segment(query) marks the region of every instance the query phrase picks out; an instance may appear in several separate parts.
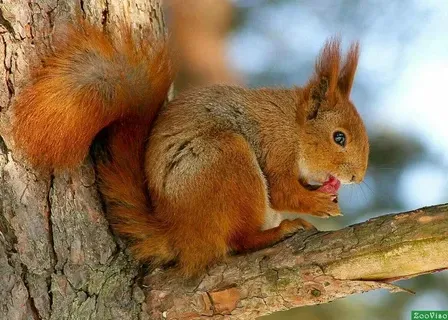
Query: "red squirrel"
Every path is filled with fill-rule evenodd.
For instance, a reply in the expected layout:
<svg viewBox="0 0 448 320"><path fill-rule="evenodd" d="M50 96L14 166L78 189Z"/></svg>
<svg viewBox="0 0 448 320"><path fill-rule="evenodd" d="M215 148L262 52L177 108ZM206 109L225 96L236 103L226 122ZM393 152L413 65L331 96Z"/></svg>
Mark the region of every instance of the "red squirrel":
<svg viewBox="0 0 448 320"><path fill-rule="evenodd" d="M359 56L359 46L354 42L346 55L342 55L339 40L328 40L316 61L314 73L306 85L289 89L273 88L249 89L236 86L217 85L189 90L168 103L163 104L174 75L168 46L164 40L135 40L130 30L125 31L115 40L87 22L68 25L64 36L54 43L54 50L42 59L42 64L34 66L29 83L18 95L14 105L13 134L16 145L31 163L40 168L57 170L73 168L83 161L93 140L104 128L107 132L108 159L98 164L100 188L106 203L108 217L115 231L130 240L131 249L137 259L158 265L175 261L180 272L187 277L197 275L207 267L232 252L241 252L266 247L301 229L314 228L303 219L281 220L280 210L323 217L340 215L340 211L335 197L341 184L358 183L363 180L368 162L369 143L364 124L350 98L351 91Z"/></svg>

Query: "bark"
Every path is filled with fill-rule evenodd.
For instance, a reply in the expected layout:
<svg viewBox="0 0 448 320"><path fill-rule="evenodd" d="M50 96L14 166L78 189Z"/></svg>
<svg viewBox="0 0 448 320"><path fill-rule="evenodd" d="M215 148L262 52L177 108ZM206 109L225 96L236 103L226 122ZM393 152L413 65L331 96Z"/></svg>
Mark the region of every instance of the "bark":
<svg viewBox="0 0 448 320"><path fill-rule="evenodd" d="M89 160L74 173L52 176L40 174L28 167L18 153L12 152L14 146L8 131L11 118L11 103L27 79L29 63L36 60L37 52L51 46L51 35L68 19L74 17L77 12L97 24L102 24L106 32L116 33L119 20L131 23L136 31L150 29L157 33L163 32L164 23L159 0L19 0L15 1L0 1L1 68L0 97L0 189L1 195L0 232L0 319L131 319L146 318L142 313L144 294L138 282L139 268L121 249L120 244L112 235L103 214L103 206L95 184L95 172Z"/></svg>
<svg viewBox="0 0 448 320"><path fill-rule="evenodd" d="M397 289L385 280L404 278L447 267L447 205L394 216L380 217L362 224L333 232L301 232L274 247L242 256L233 257L209 270L205 277L185 282L170 271L156 270L144 277L145 272L127 253L122 243L112 235L104 215L104 209L96 185L96 177L92 163L88 160L74 172L51 175L36 172L16 153L9 132L11 117L11 103L27 79L29 62L35 60L39 51L51 46L51 34L77 12L94 22L102 24L106 32L115 33L119 21L128 21L138 30L150 29L162 34L164 25L160 0L19 0L7 2L0 1L1 71L0 94L0 282L0 319L176 319L212 317L222 318L224 314L237 319L249 319L278 310L328 301L354 293L381 288Z"/></svg>
<svg viewBox="0 0 448 320"><path fill-rule="evenodd" d="M391 282L441 270L448 268L448 204L446 204L404 213L377 217L366 222L335 231L327 232L300 232L272 247L245 255L235 256L209 270L206 275L195 281L185 281L174 276L168 272L155 272L145 278L145 282L150 288L146 293L147 306L153 319L197 319L202 318L225 319L253 319L273 312L301 306L325 303L346 296L382 288L392 291L411 291L394 286Z"/></svg>

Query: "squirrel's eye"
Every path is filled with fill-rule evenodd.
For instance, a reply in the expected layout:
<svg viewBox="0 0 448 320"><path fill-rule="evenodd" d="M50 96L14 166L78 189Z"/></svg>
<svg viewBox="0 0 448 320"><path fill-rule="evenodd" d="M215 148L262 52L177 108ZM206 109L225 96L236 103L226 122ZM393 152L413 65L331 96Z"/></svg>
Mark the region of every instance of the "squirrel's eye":
<svg viewBox="0 0 448 320"><path fill-rule="evenodd" d="M343 147L345 147L346 143L346 137L344 133L340 131L335 131L333 135L334 142Z"/></svg>

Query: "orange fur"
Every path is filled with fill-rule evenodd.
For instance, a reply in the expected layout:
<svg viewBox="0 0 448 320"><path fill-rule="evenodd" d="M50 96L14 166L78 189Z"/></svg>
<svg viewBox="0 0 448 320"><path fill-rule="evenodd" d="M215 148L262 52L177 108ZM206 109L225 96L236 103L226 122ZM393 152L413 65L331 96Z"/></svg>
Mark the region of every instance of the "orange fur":
<svg viewBox="0 0 448 320"><path fill-rule="evenodd" d="M272 205L275 209L299 212L306 212L321 217L326 217L340 214L339 205L331 200L333 195L308 190L296 179L324 181L328 173L336 176L344 183L360 182L364 177L368 161L369 145L366 131L363 123L356 109L349 98L350 93L353 83L359 55L359 43L353 43L344 59L340 49L340 40L332 39L327 42L317 60L315 67L315 73L305 88L298 88L296 92L298 101L297 119L301 126L297 139L300 151L300 155L296 161L291 161L295 156L291 154L289 158L270 158L266 170L270 188ZM332 133L336 131L343 131L346 135L349 142L344 151L332 141ZM290 154L287 150L282 150L280 154Z"/></svg>
<svg viewBox="0 0 448 320"><path fill-rule="evenodd" d="M13 126L14 139L18 147L25 152L30 162L41 167L62 168L72 167L80 163L87 155L91 142L99 131L114 121L129 114L142 115L150 114L154 115L160 103L164 101L171 80L171 68L166 46L160 41L150 43L145 41L135 42L125 29L120 40L114 43L100 29L79 20L77 25L69 25L65 33L54 45L54 51L44 58L43 65L33 70L29 85L20 92L15 103L15 120Z"/></svg>
<svg viewBox="0 0 448 320"><path fill-rule="evenodd" d="M357 68L359 57L359 43L355 42L357 43L352 44L347 55L342 68L339 79L339 86L341 93L346 97L348 97L352 88L353 83L355 74Z"/></svg>
<svg viewBox="0 0 448 320"><path fill-rule="evenodd" d="M326 84L328 87L325 92L328 97L333 97L335 92L337 88L340 66L341 62L340 41L337 39L332 39L327 42L322 51L316 62L315 67L315 81L320 81L325 78L328 82Z"/></svg>
<svg viewBox="0 0 448 320"><path fill-rule="evenodd" d="M229 86L213 86L184 93L168 104L161 107L171 81L172 71L165 42L134 41L129 29L125 29L118 41L113 41L97 28L82 21L78 26L70 26L63 39L55 43L55 49L33 73L29 85L20 93L14 106L15 116L13 131L16 143L32 163L40 167L61 169L74 166L84 158L94 137L105 128L110 157L97 164L101 191L106 201L108 216L115 231L131 240L131 248L136 258L158 264L175 260L184 276L196 275L213 262L224 258L229 252L252 250L271 245L295 231L313 226L302 219L280 221L274 225L268 225L269 219L278 217L274 209L325 216L338 214L339 209L329 194L309 190L303 185L310 180L324 181L330 173L344 182L361 181L367 165L368 143L363 123L349 98L358 59L358 46L354 44L343 61L338 40L328 41L316 63L314 75L305 87L290 89L247 89ZM345 131L349 141L343 150L331 140L335 130Z"/></svg>

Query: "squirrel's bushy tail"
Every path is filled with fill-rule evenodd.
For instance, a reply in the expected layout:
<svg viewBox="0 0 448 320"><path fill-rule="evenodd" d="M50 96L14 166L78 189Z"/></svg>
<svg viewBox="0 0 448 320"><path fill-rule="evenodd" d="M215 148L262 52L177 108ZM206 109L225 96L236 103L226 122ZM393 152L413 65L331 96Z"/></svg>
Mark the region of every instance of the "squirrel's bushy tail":
<svg viewBox="0 0 448 320"><path fill-rule="evenodd" d="M20 92L14 105L13 134L16 147L22 150L29 161L38 167L60 169L68 168L78 165L87 155L92 141L101 130L108 126L108 142L110 158L98 166L101 189L108 206L108 213L115 230L132 239L138 258L157 256L164 261L169 260L169 252L163 236L163 227L150 212L150 206L145 185L144 162L145 144L153 118L165 98L171 82L172 68L166 43L162 41L134 40L128 27L114 40L103 33L101 29L79 20L76 25L69 25L61 36L55 41L54 50L45 57L41 66L32 71L29 85Z"/></svg>
<svg viewBox="0 0 448 320"><path fill-rule="evenodd" d="M152 117L164 100L170 83L171 73L170 60L167 51L167 47L163 41L134 41L129 30L125 28L117 40L113 41L98 28L82 21L78 21L77 25L72 24L67 27L65 32L55 41L54 50L44 58L42 66L32 71L30 83L18 96L14 107L15 117L13 132L17 146L25 152L30 162L41 167L62 168L72 167L79 164L86 156L92 141L99 131L113 122L132 115Z"/></svg>

